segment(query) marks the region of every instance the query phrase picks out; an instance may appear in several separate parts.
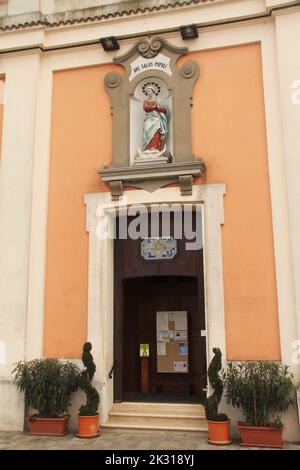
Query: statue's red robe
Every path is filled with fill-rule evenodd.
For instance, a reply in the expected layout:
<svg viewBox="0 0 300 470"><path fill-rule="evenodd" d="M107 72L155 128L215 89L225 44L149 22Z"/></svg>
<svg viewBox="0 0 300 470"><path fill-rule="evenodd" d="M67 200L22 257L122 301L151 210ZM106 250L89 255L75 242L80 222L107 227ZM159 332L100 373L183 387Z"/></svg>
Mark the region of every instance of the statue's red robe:
<svg viewBox="0 0 300 470"><path fill-rule="evenodd" d="M145 149L146 150L155 150L160 151L161 149L161 134L158 130L153 136L149 143L147 145ZM145 101L143 105L144 110L147 112L153 111L157 111L159 113L166 113L167 109L164 107L157 107L156 102L154 101Z"/></svg>

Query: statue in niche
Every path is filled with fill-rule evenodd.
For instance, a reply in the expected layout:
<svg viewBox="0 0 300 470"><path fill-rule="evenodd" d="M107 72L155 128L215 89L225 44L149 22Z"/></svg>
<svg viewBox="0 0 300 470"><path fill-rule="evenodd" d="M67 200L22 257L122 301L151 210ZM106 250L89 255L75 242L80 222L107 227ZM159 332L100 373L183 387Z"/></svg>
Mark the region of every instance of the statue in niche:
<svg viewBox="0 0 300 470"><path fill-rule="evenodd" d="M139 156L160 156L166 154L166 138L168 130L168 125L171 115L169 108L157 97L161 88L155 83L146 83L143 87L143 91L147 98L143 103L143 108L145 112L143 128L143 139L142 152L138 149Z"/></svg>

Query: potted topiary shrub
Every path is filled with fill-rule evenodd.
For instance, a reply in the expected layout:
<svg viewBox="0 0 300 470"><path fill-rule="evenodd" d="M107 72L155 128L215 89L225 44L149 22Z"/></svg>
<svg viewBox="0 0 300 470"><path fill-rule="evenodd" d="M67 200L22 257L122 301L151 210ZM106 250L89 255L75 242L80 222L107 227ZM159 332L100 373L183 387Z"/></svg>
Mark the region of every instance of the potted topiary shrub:
<svg viewBox="0 0 300 470"><path fill-rule="evenodd" d="M81 374L79 382L79 388L86 394L87 398L86 403L80 407L78 417L78 428L77 437L90 438L100 436L99 427L99 416L98 409L100 398L96 389L92 386L92 382L96 369L91 352L92 346L90 342L86 342L83 347L82 359L85 369Z"/></svg>
<svg viewBox="0 0 300 470"><path fill-rule="evenodd" d="M222 354L219 348L213 348L214 356L208 368L208 374L209 382L214 391L206 400L205 405L205 412L208 425L208 434L209 432L208 442L212 444L224 445L231 443L230 434L230 421L227 415L223 413L218 413L218 409L223 393L223 384L220 375L220 371L222 367Z"/></svg>
<svg viewBox="0 0 300 470"><path fill-rule="evenodd" d="M18 363L13 371L18 389L25 393L25 404L27 408L37 410L37 413L29 416L28 421L29 434L36 435L53 435L60 436L67 433L68 420L69 416L67 411L71 401L71 396L78 388L78 381L80 370L73 364L69 362L62 362L57 359L50 358L48 359L37 359L26 362L22 361Z"/></svg>
<svg viewBox="0 0 300 470"><path fill-rule="evenodd" d="M240 444L247 446L270 447L283 448L283 443L282 434L283 430L283 426L278 413L286 412L290 405L294 405L295 401L294 397L295 389L293 382L293 375L289 372L288 367L280 362L266 361L249 361L245 362L229 362L224 379L226 390L226 399L228 404L241 409L243 415L244 421L238 423L241 440Z"/></svg>

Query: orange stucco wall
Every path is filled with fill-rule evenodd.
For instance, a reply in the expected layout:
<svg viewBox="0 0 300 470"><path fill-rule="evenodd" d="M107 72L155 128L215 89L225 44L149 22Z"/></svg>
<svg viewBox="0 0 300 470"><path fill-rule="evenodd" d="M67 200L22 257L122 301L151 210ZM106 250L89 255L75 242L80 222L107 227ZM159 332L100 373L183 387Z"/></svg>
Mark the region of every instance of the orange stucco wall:
<svg viewBox="0 0 300 470"><path fill-rule="evenodd" d="M198 61L200 68L200 78L196 85L193 99L192 118L192 128L193 148L195 155L203 155L208 167L206 175L201 181L207 183L226 182L226 195L224 199L224 211L225 223L222 230L224 285L227 355L229 359L280 359L280 347L273 239L267 152L260 44L241 46L191 54L191 58Z"/></svg>
<svg viewBox="0 0 300 470"><path fill-rule="evenodd" d="M99 181L96 170L111 160L111 117L109 100L103 86L104 75L115 66L93 67L54 73L53 82L53 98L51 152L49 175L49 187L45 304L44 345L44 355L69 358L80 357L82 345L86 339L87 327L88 236L86 230L86 215L84 201L84 193L101 191L105 189Z"/></svg>
<svg viewBox="0 0 300 470"><path fill-rule="evenodd" d="M201 73L195 89L192 113L192 133L194 153L203 155L208 167L206 176L197 183L226 182L227 192L224 200L225 208L225 224L222 230L227 350L229 359L242 359L261 358L278 359L280 355L273 245L263 98L260 49L259 44L195 53L189 56L200 63ZM49 190L45 314L44 354L48 356L69 357L79 357L82 344L86 338L87 300L88 237L85 228L86 215L83 200L84 193L105 190L96 174L96 169L111 160L111 122L109 101L103 85L104 75L115 66L108 65L54 73L52 132Z"/></svg>

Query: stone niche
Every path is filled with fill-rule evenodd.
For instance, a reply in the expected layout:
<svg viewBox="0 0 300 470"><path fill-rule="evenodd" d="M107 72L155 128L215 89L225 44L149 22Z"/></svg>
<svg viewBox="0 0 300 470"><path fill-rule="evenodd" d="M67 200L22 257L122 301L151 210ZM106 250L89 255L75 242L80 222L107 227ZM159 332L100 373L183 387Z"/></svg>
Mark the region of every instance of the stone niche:
<svg viewBox="0 0 300 470"><path fill-rule="evenodd" d="M202 175L205 170L205 164L201 158L195 159L191 144L191 110L194 85L199 76L199 65L190 59L178 69L176 65L177 59L188 52L188 49L175 47L158 37L150 41L140 40L124 55L114 58L115 62L122 65L125 70L123 77L115 71L109 72L105 78L105 85L110 97L113 123L112 161L110 166L98 170L104 181L109 184L113 200L122 196L124 186L135 186L151 192L172 182L179 182L181 195L192 195L192 178L197 175Z"/></svg>

